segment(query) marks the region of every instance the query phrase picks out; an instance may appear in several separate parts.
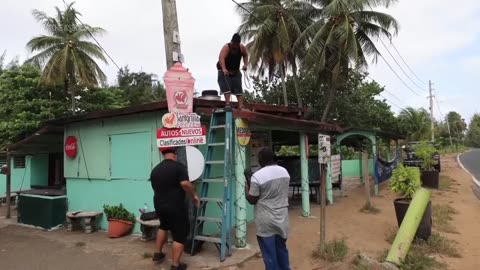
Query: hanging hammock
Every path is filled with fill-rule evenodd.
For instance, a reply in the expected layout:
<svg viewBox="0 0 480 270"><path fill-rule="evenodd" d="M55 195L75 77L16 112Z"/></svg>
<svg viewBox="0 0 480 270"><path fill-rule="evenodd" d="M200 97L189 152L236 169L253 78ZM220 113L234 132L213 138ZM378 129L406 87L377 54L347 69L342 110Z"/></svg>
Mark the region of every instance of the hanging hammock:
<svg viewBox="0 0 480 270"><path fill-rule="evenodd" d="M375 184L379 184L385 181L391 177L394 169L396 168L400 160L400 154L398 149L396 152L395 158L391 161L387 161L382 159L377 155L375 159L374 168L375 180Z"/></svg>

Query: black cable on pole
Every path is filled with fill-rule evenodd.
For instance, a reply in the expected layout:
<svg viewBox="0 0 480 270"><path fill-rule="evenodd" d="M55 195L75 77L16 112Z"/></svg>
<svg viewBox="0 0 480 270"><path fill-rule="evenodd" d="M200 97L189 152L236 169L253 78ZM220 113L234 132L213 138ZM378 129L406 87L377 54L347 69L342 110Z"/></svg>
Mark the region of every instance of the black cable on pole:
<svg viewBox="0 0 480 270"><path fill-rule="evenodd" d="M103 51L112 62L117 68L121 73L121 68L119 66L109 54L103 47L100 43L94 36L85 24L76 16L75 17L80 23L84 28L90 35L92 38Z"/></svg>

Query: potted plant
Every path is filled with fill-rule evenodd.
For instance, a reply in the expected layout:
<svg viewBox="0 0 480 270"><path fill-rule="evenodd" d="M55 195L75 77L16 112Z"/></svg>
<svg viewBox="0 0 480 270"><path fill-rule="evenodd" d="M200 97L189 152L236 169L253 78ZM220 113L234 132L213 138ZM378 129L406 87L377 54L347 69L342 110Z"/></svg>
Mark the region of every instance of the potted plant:
<svg viewBox="0 0 480 270"><path fill-rule="evenodd" d="M116 238L121 237L131 232L135 222L135 216L124 208L122 204L117 205L119 206L113 206L105 205L103 206L105 214L109 223L108 234L110 238Z"/></svg>
<svg viewBox="0 0 480 270"><path fill-rule="evenodd" d="M422 161L421 166L422 171L421 176L422 184L424 187L438 189L439 187L439 171L434 169L437 164L437 161L434 157L436 153L436 149L431 145L426 142L422 142L417 146L414 147L415 155Z"/></svg>
<svg viewBox="0 0 480 270"><path fill-rule="evenodd" d="M400 227L410 204L412 198L417 189L421 186L420 181L420 170L416 167L404 167L402 163L396 168L394 170L389 184L392 191L403 197L394 200L394 205L398 226ZM429 202L426 210L416 233L416 237L425 240L427 240L431 234L432 225L431 212L431 202Z"/></svg>

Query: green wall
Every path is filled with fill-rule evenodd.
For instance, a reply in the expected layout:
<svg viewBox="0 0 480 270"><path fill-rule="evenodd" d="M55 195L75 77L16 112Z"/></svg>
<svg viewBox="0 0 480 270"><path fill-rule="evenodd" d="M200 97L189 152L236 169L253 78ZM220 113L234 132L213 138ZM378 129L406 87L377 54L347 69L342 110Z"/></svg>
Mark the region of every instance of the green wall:
<svg viewBox="0 0 480 270"><path fill-rule="evenodd" d="M360 161L358 160L342 160L342 176L345 177L359 177L360 175ZM369 171L370 175L373 175L374 166L373 161L372 159L369 159Z"/></svg>
<svg viewBox="0 0 480 270"><path fill-rule="evenodd" d="M160 162L161 158L156 142L156 130L162 126L161 117L166 112L153 112L127 116L104 119L72 124L65 128L65 136L75 136L78 141L78 153L74 159L65 158L65 176L67 180L67 195L69 203L69 211L83 210L88 211L101 211L104 204L117 204L122 203L126 209L138 216L140 215L138 209L143 207L146 202L149 208L153 211L153 194L149 180L150 171ZM223 191L220 185L216 187L212 186L209 191L209 197L223 197ZM215 151L215 158L221 159L224 150L220 148ZM207 212L217 215L221 212L214 207L208 207ZM107 228L106 218L102 217L100 226L103 230ZM216 231L216 226L206 226L207 233ZM248 218L253 219L253 210L250 206ZM219 168L212 173L219 175L223 171ZM134 232L139 233L140 229L137 223Z"/></svg>
<svg viewBox="0 0 480 270"><path fill-rule="evenodd" d="M30 181L32 186L48 186L49 162L49 158L48 154L38 154L40 155L35 155L31 157L31 161L30 165L31 169L31 181Z"/></svg>
<svg viewBox="0 0 480 270"><path fill-rule="evenodd" d="M11 191L16 191L30 189L32 156L27 156L26 161L25 168L13 168L13 158L12 160L10 168L12 168L11 173ZM0 174L0 197L6 196L6 175Z"/></svg>

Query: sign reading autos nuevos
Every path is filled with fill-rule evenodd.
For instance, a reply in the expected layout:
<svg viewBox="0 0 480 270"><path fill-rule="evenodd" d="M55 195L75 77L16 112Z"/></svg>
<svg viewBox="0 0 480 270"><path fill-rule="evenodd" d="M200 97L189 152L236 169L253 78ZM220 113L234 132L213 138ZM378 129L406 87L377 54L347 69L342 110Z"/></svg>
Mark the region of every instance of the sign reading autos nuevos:
<svg viewBox="0 0 480 270"><path fill-rule="evenodd" d="M171 129L167 128L162 128L157 130L157 145L159 148L172 147L177 147L191 145L201 145L206 144L206 129L203 125L203 127L191 128L175 128Z"/></svg>

